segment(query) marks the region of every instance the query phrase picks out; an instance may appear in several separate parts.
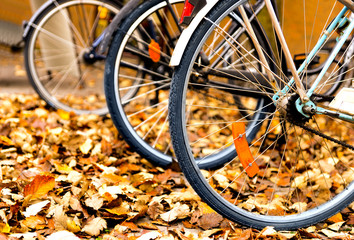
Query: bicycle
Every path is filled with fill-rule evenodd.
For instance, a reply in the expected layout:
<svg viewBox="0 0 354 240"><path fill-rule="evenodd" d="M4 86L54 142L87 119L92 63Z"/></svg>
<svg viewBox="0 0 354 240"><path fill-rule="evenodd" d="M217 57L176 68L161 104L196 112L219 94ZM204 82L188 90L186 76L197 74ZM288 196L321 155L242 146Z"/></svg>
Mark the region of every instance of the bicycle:
<svg viewBox="0 0 354 240"><path fill-rule="evenodd" d="M219 0L206 2L202 8L195 9L196 1L186 1L185 8L190 9L181 16L192 20L180 37L184 41L178 41L170 63L175 69L172 80L169 105L170 128L173 146L177 159L186 178L197 194L217 212L231 220L247 226L261 229L267 226L272 226L279 230L287 230L305 227L326 219L350 204L354 200L353 167L354 134L353 89L353 80L349 76L353 67L351 63L354 44L350 34L354 27L354 22L350 21L352 13L347 8L353 9L353 2L344 2L346 6L340 11L332 21L324 21L325 26L316 46L303 56L301 65L297 70L270 1L265 0L280 45L262 41L254 32L244 8L253 8L250 1ZM318 54L330 36L338 33L338 42L324 63L320 63L320 72L315 81L308 81L308 76L312 69L316 69ZM203 160L217 156L224 162L224 166L204 171L200 166ZM250 39L249 44L245 44L244 38L235 37L229 29L234 23L245 27ZM262 19L258 18L253 21L263 24ZM272 51L265 49L263 45L271 46ZM338 54L343 47L347 48Z"/></svg>
<svg viewBox="0 0 354 240"><path fill-rule="evenodd" d="M47 102L47 104L56 109L61 109L78 114L94 114L105 115L109 112L106 104L103 86L104 61L106 57L106 53L98 54L97 49L103 38L104 32L109 23L122 7L123 3L118 0L53 0L45 3L34 13L32 17L24 26L23 38L25 42L24 55L24 60L27 74L31 84L40 97Z"/></svg>
<svg viewBox="0 0 354 240"><path fill-rule="evenodd" d="M170 140L168 128L168 118L167 114L168 98L173 70L168 64L174 48L181 32L178 19L183 9L183 0L150 0L141 4L115 28L115 33L108 52L105 69L105 76L104 80L107 103L112 120L120 133L132 148L142 156L155 164L166 167L174 162L174 154ZM217 156L201 163L202 168L215 167L223 163ZM262 40L265 36L257 22L253 22L257 34ZM240 37L244 36L244 31L240 25L234 25L234 31L240 33ZM265 6L260 2L255 8L257 14ZM264 39L264 48L269 47Z"/></svg>

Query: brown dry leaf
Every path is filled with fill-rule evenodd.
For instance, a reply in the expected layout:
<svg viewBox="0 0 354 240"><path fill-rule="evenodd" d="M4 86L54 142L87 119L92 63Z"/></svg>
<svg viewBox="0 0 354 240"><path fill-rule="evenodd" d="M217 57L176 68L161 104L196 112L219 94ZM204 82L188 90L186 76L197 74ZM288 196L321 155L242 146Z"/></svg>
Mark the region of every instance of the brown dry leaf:
<svg viewBox="0 0 354 240"><path fill-rule="evenodd" d="M127 202L121 202L123 203L119 206L111 209L106 209L107 212L108 210L108 212L116 215L120 217L124 217L128 215L131 211L131 208L129 203Z"/></svg>
<svg viewBox="0 0 354 240"><path fill-rule="evenodd" d="M160 232L156 231L152 231L148 232L144 234L135 240L148 240L155 239L163 236L162 235Z"/></svg>
<svg viewBox="0 0 354 240"><path fill-rule="evenodd" d="M34 229L43 229L46 225L46 219L42 216L30 216L32 217L27 217L26 219L22 221L22 224L29 228Z"/></svg>
<svg viewBox="0 0 354 240"><path fill-rule="evenodd" d="M30 183L25 186L24 191L24 196L28 199L36 199L41 197L45 195L55 187L55 181L54 177L46 175L37 175Z"/></svg>
<svg viewBox="0 0 354 240"><path fill-rule="evenodd" d="M85 201L86 206L93 208L95 210L96 210L100 209L103 205L103 199L97 195L93 195L91 198L87 198Z"/></svg>
<svg viewBox="0 0 354 240"><path fill-rule="evenodd" d="M0 233L0 240L8 240L8 236L6 234L2 233Z"/></svg>
<svg viewBox="0 0 354 240"><path fill-rule="evenodd" d="M191 213L189 208L188 205L184 204L181 205L178 201L175 206L169 211L160 215L161 219L162 219L166 222L171 222L177 219L182 219L188 217Z"/></svg>
<svg viewBox="0 0 354 240"><path fill-rule="evenodd" d="M253 234L252 229L247 229L243 231L242 232L240 236L239 235L237 239L240 240L247 240L252 239Z"/></svg>
<svg viewBox="0 0 354 240"><path fill-rule="evenodd" d="M54 221L55 229L58 230L66 230L67 228L67 220L68 218L64 211L63 206L61 205L57 205L53 207L54 217Z"/></svg>
<svg viewBox="0 0 354 240"><path fill-rule="evenodd" d="M103 218L97 217L87 222L85 226L83 227L81 231L86 233L92 236L98 236L100 233L100 231L107 228L107 222Z"/></svg>
<svg viewBox="0 0 354 240"><path fill-rule="evenodd" d="M218 227L224 218L219 214L215 212L211 213L203 214L198 220L198 226L205 230L213 228Z"/></svg>
<svg viewBox="0 0 354 240"><path fill-rule="evenodd" d="M138 225L141 229L142 228L150 230L158 230L158 227L151 223L145 222L141 223L138 223Z"/></svg>
<svg viewBox="0 0 354 240"><path fill-rule="evenodd" d="M163 211L164 207L160 202L154 201L150 203L148 207L147 213L150 217L151 219L156 220L158 217Z"/></svg>
<svg viewBox="0 0 354 240"><path fill-rule="evenodd" d="M212 235L219 234L223 233L224 230L222 229L211 229L213 230L208 230L203 232L202 235L203 238L210 238L214 236Z"/></svg>
<svg viewBox="0 0 354 240"><path fill-rule="evenodd" d="M328 237L332 239L336 238L337 239L354 239L354 237L349 235L348 233L340 232L335 232L327 229L323 229L320 231Z"/></svg>
<svg viewBox="0 0 354 240"><path fill-rule="evenodd" d="M334 231L340 231L338 230L342 227L341 226L346 222L344 221L340 222L337 222L328 226L328 228Z"/></svg>

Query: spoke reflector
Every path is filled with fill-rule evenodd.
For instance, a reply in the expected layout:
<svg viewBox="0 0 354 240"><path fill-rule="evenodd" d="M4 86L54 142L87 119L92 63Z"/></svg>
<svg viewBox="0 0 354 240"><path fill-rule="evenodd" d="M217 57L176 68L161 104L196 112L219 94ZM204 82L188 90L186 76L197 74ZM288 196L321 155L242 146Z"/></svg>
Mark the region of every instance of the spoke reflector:
<svg viewBox="0 0 354 240"><path fill-rule="evenodd" d="M249 177L253 177L259 172L259 168L255 161L254 160L252 155L246 138L246 134L245 123L241 122L235 122L233 123L232 124L232 130L235 148L238 155L239 159L242 164L242 165Z"/></svg>
<svg viewBox="0 0 354 240"><path fill-rule="evenodd" d="M149 51L148 49L150 57L153 62L158 62L160 60L161 52L159 44L152 39L150 44L149 45Z"/></svg>

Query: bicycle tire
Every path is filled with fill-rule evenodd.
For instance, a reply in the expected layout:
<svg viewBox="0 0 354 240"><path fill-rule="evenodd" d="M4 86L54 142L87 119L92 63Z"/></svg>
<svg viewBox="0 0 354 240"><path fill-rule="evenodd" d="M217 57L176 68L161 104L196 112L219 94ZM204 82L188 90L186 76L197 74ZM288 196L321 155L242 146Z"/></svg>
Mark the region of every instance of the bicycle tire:
<svg viewBox="0 0 354 240"><path fill-rule="evenodd" d="M172 69L167 65L175 43L179 35L178 24L172 19L167 19L167 15L171 13L165 0L149 0L139 5L121 24L115 33L107 57L104 81L107 103L111 117L116 127L131 148L150 161L161 166L167 166L172 163L172 150L168 140L169 138L167 119L167 104L169 85ZM160 59L152 60L149 54L149 45L153 39L161 49ZM177 10L176 6L183 7L183 0L171 0L170 3L177 17L181 8ZM125 92L127 88L136 89L136 96L127 98ZM130 118L129 115L137 115L136 113L140 114L139 118ZM150 129L155 127L162 127L156 131ZM163 29L163 20L167 27ZM162 32L166 34L168 30L168 35L162 36ZM127 71L131 77L127 77ZM145 135L151 133L150 136Z"/></svg>
<svg viewBox="0 0 354 240"><path fill-rule="evenodd" d="M248 148L253 156L252 167L256 162L260 170L250 174L245 171L251 169L250 165L242 166L242 161L247 162L243 156L234 158L218 169L207 171L201 169L195 159L199 156L194 147L195 142L189 137L197 131L191 128L192 124L189 120L193 118L192 112L188 110L194 97L191 86L195 80L192 78L208 79L207 71L197 68L200 50L210 47L208 37L214 37L227 38L224 33L222 23L245 1L221 0L215 6L207 15L193 34L184 52L180 65L175 68L171 88L169 109L170 127L173 146L182 171L190 184L198 195L217 212L231 220L246 226L262 229L267 226L272 226L279 230L288 230L301 228L322 221L340 211L354 200L353 171L350 166L353 161L350 148L319 135L313 137L314 133L321 131L323 135L335 136L339 141L347 143L353 147L353 124L342 122L336 126L336 121L322 122L323 116L314 116L310 119L302 119L293 107L298 96L294 93L288 99L288 103L284 105L288 115L281 115L285 108L275 108L263 112L268 115L262 120L262 126L253 140L248 139ZM220 136L216 131L212 135L200 136L205 142L212 142ZM252 88L254 96L261 96L262 85L258 85L258 89ZM350 158L337 159L336 149L340 149L344 155ZM199 125L208 125L212 124L208 119L200 120ZM231 137L231 142L247 134L247 130L236 137ZM234 123L243 119L240 115L234 114ZM228 43L238 47L237 41L229 38ZM332 124L344 131L339 134L337 129L332 129ZM224 114L225 118L230 114L225 107ZM268 91L264 91L264 96L273 96ZM213 105L205 103L205 108L211 108ZM320 153L314 152L321 148L325 149ZM238 97L248 97L240 92ZM250 65L249 72L255 72ZM314 131L307 131L314 126ZM262 112L263 108L254 110ZM207 69L209 64L202 67ZM299 125L307 126L302 129ZM251 84L256 82L250 79ZM239 54L235 49L234 54ZM279 72L273 75L278 76Z"/></svg>
<svg viewBox="0 0 354 240"><path fill-rule="evenodd" d="M55 0L38 14L36 18L29 23L31 27L28 32L25 39L24 58L25 66L28 78L31 84L40 97L50 106L56 109L60 109L78 114L91 114L106 115L108 111L105 100L103 87L104 55L100 56L96 56L93 50L93 41L103 32L105 27L122 6L121 2L114 0Z"/></svg>
<svg viewBox="0 0 354 240"><path fill-rule="evenodd" d="M140 102L140 107L135 107L136 102L140 101L135 97L127 102L129 103L124 104L125 99L120 95L123 90L122 84L123 80L116 80L124 77L122 73L125 69L120 65L123 61L129 61L122 55L131 53L128 42L135 38L130 38L133 32L141 26L143 20L151 16L158 8L162 8L166 5L165 1L159 0L153 0L144 3L127 18L117 31L110 49L106 63L105 86L108 107L113 121L119 131L131 147L143 157L160 166L167 166L172 163L173 155L173 149L169 150L169 141L167 117L167 112L162 112L163 107L167 106L166 98L161 97L162 93L166 97L168 97L169 83L161 89L161 84L148 89L139 89L140 93L136 96L146 96L147 100L142 98ZM199 164L204 168L212 168L221 164L231 157L235 155L235 151L229 150L217 155L203 161ZM165 143L166 148L159 148L154 145L157 141L155 135L150 139L142 139L150 130L150 126L162 126L166 127L155 132L164 134L160 141L160 147ZM134 115L134 111L140 113L146 114L142 120L130 119L129 116ZM129 82L129 86L134 86L149 84L149 81L142 80L138 85ZM151 99L155 97L155 89L158 89L158 102L151 103ZM167 68L165 73L159 72L170 78L172 70ZM182 1L170 1L173 6L183 2ZM146 57L139 56L146 61L147 49L142 49ZM137 130L135 126L141 126L143 129L146 124L145 130ZM151 121L144 122L147 118L156 122L150 124ZM158 66L168 65L167 61ZM166 52L166 56L170 56L171 52ZM176 34L174 39L179 38ZM159 116L154 118L155 114Z"/></svg>

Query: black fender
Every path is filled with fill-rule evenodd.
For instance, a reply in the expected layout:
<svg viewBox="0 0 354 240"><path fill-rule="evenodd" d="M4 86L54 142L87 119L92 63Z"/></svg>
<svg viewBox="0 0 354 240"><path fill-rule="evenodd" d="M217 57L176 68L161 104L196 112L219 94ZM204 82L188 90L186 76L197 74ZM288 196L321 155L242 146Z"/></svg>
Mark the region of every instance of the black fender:
<svg viewBox="0 0 354 240"><path fill-rule="evenodd" d="M105 30L103 38L98 48L98 54L103 54L108 48L112 40L112 37L114 33L119 27L120 23L140 4L141 0L131 0L123 6L119 12L112 20Z"/></svg>

